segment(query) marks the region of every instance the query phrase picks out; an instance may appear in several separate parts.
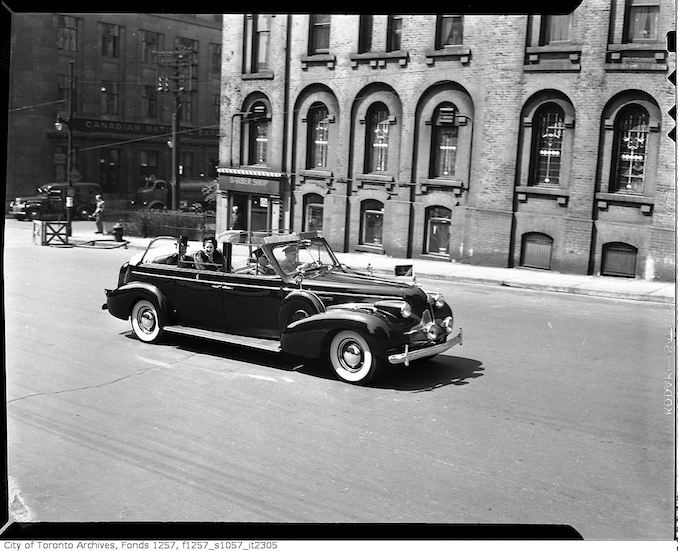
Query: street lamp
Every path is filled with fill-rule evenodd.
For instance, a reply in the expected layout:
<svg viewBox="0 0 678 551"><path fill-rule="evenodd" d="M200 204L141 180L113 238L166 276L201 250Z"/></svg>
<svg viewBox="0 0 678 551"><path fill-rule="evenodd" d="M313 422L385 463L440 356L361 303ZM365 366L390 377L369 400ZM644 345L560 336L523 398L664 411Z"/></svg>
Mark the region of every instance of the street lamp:
<svg viewBox="0 0 678 551"><path fill-rule="evenodd" d="M67 225L67 235L70 236L72 228L73 193L72 180L72 130L71 125L73 117L73 98L74 94L73 75L73 61L70 61L69 76L69 111L68 118L65 119L58 115L54 124L57 131L61 132L66 125L67 135L67 153L66 157L67 185L66 203Z"/></svg>

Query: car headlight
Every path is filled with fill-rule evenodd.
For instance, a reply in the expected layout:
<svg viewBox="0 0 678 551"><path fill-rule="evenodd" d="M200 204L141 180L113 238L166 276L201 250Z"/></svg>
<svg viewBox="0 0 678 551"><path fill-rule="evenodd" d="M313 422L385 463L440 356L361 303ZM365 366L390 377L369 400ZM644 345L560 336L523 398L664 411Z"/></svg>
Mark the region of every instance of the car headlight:
<svg viewBox="0 0 678 551"><path fill-rule="evenodd" d="M408 318L412 315L412 311L411 307L409 303L405 302L401 308L400 312L402 317L404 318Z"/></svg>

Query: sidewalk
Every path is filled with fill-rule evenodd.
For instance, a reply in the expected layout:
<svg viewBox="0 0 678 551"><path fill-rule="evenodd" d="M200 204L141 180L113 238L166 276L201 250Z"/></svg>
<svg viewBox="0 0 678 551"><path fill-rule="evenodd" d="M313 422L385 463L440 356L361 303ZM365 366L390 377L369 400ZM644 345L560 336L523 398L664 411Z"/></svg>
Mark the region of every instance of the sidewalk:
<svg viewBox="0 0 678 551"><path fill-rule="evenodd" d="M357 270L367 270L371 268L376 275L394 275L395 265L412 265L417 278L441 279L469 283L512 287L555 292L559 292L642 301L671 304L675 303L675 284L671 282L663 282L602 276L578 275L520 268L500 268L430 260L393 258L388 256L368 253L336 253L339 261ZM90 241L100 241L102 245L113 244L113 236L107 235L95 234L93 229L83 229L75 227L70 240L74 243L84 243ZM131 255L135 251L146 247L151 238L123 236Z"/></svg>

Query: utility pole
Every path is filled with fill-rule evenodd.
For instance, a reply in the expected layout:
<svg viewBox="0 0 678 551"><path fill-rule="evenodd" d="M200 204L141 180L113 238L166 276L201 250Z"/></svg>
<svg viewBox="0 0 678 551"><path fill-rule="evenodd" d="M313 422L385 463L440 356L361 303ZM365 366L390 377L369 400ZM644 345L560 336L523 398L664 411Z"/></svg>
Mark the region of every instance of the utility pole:
<svg viewBox="0 0 678 551"><path fill-rule="evenodd" d="M180 161L180 124L183 107L183 95L185 91L184 80L191 77L194 53L191 48L182 48L174 51L155 51L158 61L158 91L162 93L173 93L175 97L174 108L172 115L172 121L170 146L172 150L172 182L173 186L172 203L172 209L177 210L180 205L180 182L181 178Z"/></svg>
<svg viewBox="0 0 678 551"><path fill-rule="evenodd" d="M67 186L65 201L66 206L67 224L67 236L71 236L72 232L73 205L74 199L74 191L72 185L72 123L74 107L74 61L71 59L69 69L69 98L68 119L63 119L59 114L55 123L56 130L60 132L65 124L67 132L66 170Z"/></svg>

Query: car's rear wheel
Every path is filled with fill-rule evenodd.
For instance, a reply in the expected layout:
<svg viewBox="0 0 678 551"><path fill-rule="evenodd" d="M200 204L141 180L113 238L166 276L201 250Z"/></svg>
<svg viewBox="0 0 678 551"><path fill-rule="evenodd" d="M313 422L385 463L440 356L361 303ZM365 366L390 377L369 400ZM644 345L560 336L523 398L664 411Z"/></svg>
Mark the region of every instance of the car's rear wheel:
<svg viewBox="0 0 678 551"><path fill-rule="evenodd" d="M329 360L337 376L343 381L355 384L366 384L376 378L381 362L364 336L352 330L344 330L334 336L329 347Z"/></svg>
<svg viewBox="0 0 678 551"><path fill-rule="evenodd" d="M163 331L163 327L157 307L151 302L143 299L136 302L132 310L131 317L131 322L132 328L136 336L141 340L145 342L152 343L157 342L162 337Z"/></svg>

